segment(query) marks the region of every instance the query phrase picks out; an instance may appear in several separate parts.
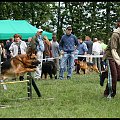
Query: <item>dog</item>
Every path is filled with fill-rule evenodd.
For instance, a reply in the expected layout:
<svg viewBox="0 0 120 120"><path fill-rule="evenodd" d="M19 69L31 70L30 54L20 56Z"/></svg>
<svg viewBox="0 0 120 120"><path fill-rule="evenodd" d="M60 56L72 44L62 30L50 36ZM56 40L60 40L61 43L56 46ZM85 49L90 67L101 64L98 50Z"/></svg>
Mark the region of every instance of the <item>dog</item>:
<svg viewBox="0 0 120 120"><path fill-rule="evenodd" d="M12 78L21 77L19 76L23 75L28 72L32 72L36 71L36 65L37 67L39 63L40 65L40 61L37 60L37 58L36 54L33 53L29 51L25 54L21 54L11 58L7 60L1 64L1 76L2 78L0 79L4 80L8 78Z"/></svg>
<svg viewBox="0 0 120 120"><path fill-rule="evenodd" d="M76 62L77 66L78 64L80 68L84 73L85 75L87 72L91 72L94 71L98 73L99 73L98 67L93 63L85 62L86 61L81 61L77 60Z"/></svg>
<svg viewBox="0 0 120 120"><path fill-rule="evenodd" d="M47 62L43 62L42 65L42 69L41 78L42 78L44 74L46 80L48 73L49 75L51 80L53 77L52 75L54 75L55 79L57 79L57 67L55 62L53 61L45 61Z"/></svg>

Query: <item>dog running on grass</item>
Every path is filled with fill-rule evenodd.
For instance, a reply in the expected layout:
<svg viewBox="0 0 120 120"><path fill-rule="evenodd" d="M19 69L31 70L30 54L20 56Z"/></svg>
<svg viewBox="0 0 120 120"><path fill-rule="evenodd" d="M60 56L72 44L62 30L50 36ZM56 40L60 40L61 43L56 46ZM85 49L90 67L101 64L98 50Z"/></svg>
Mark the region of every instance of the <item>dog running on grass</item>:
<svg viewBox="0 0 120 120"><path fill-rule="evenodd" d="M94 71L98 73L99 73L98 67L93 63L89 63L84 61L79 61L79 60L75 63L77 64L81 67L80 68L84 73L85 74L88 72Z"/></svg>
<svg viewBox="0 0 120 120"><path fill-rule="evenodd" d="M1 64L1 76L2 78L0 79L4 80L8 78L15 78L21 76L19 75L23 75L28 72L32 72L36 71L36 66L39 66L37 65L41 63L37 60L37 57L34 51L30 51L33 49L30 50L30 48L27 52L27 54L21 54L11 58Z"/></svg>

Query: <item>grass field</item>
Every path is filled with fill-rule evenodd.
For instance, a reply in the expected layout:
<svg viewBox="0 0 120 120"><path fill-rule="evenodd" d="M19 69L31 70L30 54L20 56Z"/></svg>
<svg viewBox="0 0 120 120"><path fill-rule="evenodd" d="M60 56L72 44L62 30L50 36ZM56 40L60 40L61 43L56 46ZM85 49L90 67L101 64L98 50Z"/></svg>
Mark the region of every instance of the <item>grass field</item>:
<svg viewBox="0 0 120 120"><path fill-rule="evenodd" d="M51 79L45 80L36 80L36 83L41 93L42 97L38 97L34 89L32 91L32 97L34 97L30 100L26 99L19 99L27 97L27 87L26 83L8 84L7 86L8 90L3 90L1 85L0 94L0 105L5 105L6 107L4 108L0 107L0 118L119 118L120 116L120 82L117 83L117 94L115 98L109 99L103 97L103 91L104 91L107 80L106 80L104 85L102 88L99 84L99 76L97 73L93 73L85 75L76 75L74 72L71 80L54 80L56 79L50 80Z"/></svg>

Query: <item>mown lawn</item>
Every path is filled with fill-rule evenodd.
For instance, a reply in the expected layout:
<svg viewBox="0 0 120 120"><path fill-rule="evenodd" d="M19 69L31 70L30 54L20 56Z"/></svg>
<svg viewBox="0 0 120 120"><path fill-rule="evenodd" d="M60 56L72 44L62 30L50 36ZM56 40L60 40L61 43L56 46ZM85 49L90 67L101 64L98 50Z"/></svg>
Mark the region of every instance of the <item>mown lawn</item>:
<svg viewBox="0 0 120 120"><path fill-rule="evenodd" d="M27 97L27 87L26 83L8 84L7 86L8 90L6 91L1 88L0 91L0 105L4 105L7 107L5 108L0 107L0 118L119 118L120 116L120 86L120 82L117 83L117 95L112 99L108 99L103 97L103 92L105 88L105 85L102 88L99 84L99 76L97 73L93 73L85 75L81 74L82 75L76 75L74 72L71 80L54 80L56 79L50 80L51 79L45 80L36 80L36 83L41 93L42 97L38 97L33 87L32 90L32 97L34 97L30 100L26 99L18 99ZM105 84L106 84L107 80L106 79Z"/></svg>

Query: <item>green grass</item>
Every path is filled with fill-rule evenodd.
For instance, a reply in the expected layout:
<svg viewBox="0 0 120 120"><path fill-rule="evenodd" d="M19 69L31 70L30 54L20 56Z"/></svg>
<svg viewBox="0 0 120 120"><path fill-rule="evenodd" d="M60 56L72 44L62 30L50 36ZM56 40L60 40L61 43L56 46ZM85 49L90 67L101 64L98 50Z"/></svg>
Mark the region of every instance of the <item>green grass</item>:
<svg viewBox="0 0 120 120"><path fill-rule="evenodd" d="M0 108L0 118L119 118L120 116L120 101L119 103L120 97L120 84L118 81L117 86L117 95L112 99L108 99L103 97L103 94L107 80L106 80L104 85L102 88L99 84L99 75L95 73L93 73L85 75L76 75L74 72L71 80L54 80L56 79L50 80L51 79L45 80L36 80L36 83L41 93L42 97L38 97L33 87L32 88L32 97L34 97L30 100L26 99L18 99L21 98L27 97L27 84L25 83L9 84L7 86L8 90L6 91L2 89L0 91L0 104L3 105L10 106L5 108Z"/></svg>

